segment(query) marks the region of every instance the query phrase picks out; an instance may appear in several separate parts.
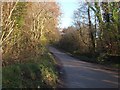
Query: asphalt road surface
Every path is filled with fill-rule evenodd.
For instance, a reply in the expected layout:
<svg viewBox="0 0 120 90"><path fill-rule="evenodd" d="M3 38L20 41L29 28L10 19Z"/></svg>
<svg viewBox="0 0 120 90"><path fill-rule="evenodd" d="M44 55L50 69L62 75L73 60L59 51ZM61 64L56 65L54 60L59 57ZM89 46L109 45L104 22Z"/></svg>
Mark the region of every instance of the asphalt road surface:
<svg viewBox="0 0 120 90"><path fill-rule="evenodd" d="M118 88L118 73L113 71L102 69L99 65L86 62L78 60L78 59L72 57L67 54L60 51L53 47L49 47L50 52L53 53L54 56L62 63L62 67L64 70L66 75L65 76L65 81L64 79L65 85L68 88Z"/></svg>

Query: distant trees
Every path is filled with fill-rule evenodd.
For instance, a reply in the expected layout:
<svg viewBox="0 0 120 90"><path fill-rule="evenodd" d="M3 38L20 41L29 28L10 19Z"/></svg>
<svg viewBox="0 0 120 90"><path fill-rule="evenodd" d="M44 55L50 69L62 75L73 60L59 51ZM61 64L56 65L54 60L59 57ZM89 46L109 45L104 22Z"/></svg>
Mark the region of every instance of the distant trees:
<svg viewBox="0 0 120 90"><path fill-rule="evenodd" d="M77 53L90 53L94 56L97 53L102 54L100 53L104 53L108 55L109 56L119 56L120 54L120 34L119 30L120 24L120 19L119 14L120 16L120 10L119 8L120 2L96 2L92 3L90 2L86 2L84 3L80 3L80 5L78 9L74 11L74 30L72 30L72 33L70 27L65 30L65 33L60 42L62 42L62 45L61 47L64 48L64 44L66 43L67 43L67 44L65 48L66 49L71 49L72 53L73 52L77 51ZM67 37L71 37L71 39L66 39ZM75 44L77 48L78 49L74 49ZM71 46L71 47L69 48L69 44ZM68 32L71 32L70 35ZM70 36L73 35L74 35L74 37ZM71 45L71 44L68 43L71 43L73 44ZM63 45L63 41L64 43Z"/></svg>
<svg viewBox="0 0 120 90"><path fill-rule="evenodd" d="M59 42L60 43L60 47L61 47L66 50L72 52L74 50L78 50L79 45L78 41L79 43L79 35L77 31L74 31L77 29L73 27L68 27L68 28L63 30L63 31L65 34L64 33Z"/></svg>
<svg viewBox="0 0 120 90"><path fill-rule="evenodd" d="M60 13L59 12L59 6L55 3L57 2L47 3L49 2L40 3L22 2L4 2L1 7L2 15L2 21L1 19L2 25L1 24L2 30L2 34L0 38L0 43L2 44L3 50L3 64L5 65L16 62L23 62L30 59L35 58L40 55L44 53L46 44L52 42L57 41L59 38L59 34L56 27L58 23L58 19L57 19Z"/></svg>
<svg viewBox="0 0 120 90"><path fill-rule="evenodd" d="M61 44L59 46L65 50L70 51L72 53L78 53L76 54L80 53L78 54L83 53L88 53L90 48L89 43L90 43L89 40L90 40L88 34L88 28L90 27L81 27L81 31L79 30L75 27L71 27L73 26L69 27L68 28L63 30L64 32L64 33L61 38L59 42Z"/></svg>
<svg viewBox="0 0 120 90"><path fill-rule="evenodd" d="M94 54L95 50L95 41L94 39L95 37L94 28L95 30L94 26L91 21L92 18L90 17L94 17L90 15L90 9L86 3L84 4L85 3L79 5L81 6L74 12L74 28L73 32L77 32L73 34L75 35L74 36L78 37L77 38L76 42L74 42L75 39L69 41L73 43L73 44L77 44L77 52L80 53L84 53L93 52ZM64 38L67 34L68 36L69 38L69 35L67 33L66 31L66 34L64 35L62 40L64 40ZM74 52L74 49L70 48L72 49L70 50ZM69 31L70 28L66 29L68 30L69 33L70 29ZM62 45L63 47L63 44ZM76 53L76 50L75 51Z"/></svg>

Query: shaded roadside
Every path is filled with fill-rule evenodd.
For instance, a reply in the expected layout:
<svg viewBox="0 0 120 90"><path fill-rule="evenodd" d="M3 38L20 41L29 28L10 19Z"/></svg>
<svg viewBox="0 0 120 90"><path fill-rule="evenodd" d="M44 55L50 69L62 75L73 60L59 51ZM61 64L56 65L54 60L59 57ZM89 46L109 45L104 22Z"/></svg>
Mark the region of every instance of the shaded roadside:
<svg viewBox="0 0 120 90"><path fill-rule="evenodd" d="M120 70L120 66L117 68L110 65L108 64L110 63L106 64L101 64L97 62L93 62L95 61L90 59L92 58L88 58L84 56L78 56L74 54L71 54L71 53L57 47L54 48L56 48L60 51L65 53L70 56L74 58L76 58L76 60L83 61L94 64L98 66L102 69L108 70L116 72L119 72Z"/></svg>
<svg viewBox="0 0 120 90"><path fill-rule="evenodd" d="M67 88L67 86L65 84L66 80L65 82L66 78L65 80L66 76L66 73L63 67L63 65L61 61L60 62L59 58L56 57L53 52L50 51L50 52L53 56L56 61L56 66L55 64L56 69L58 72L58 81L57 88Z"/></svg>

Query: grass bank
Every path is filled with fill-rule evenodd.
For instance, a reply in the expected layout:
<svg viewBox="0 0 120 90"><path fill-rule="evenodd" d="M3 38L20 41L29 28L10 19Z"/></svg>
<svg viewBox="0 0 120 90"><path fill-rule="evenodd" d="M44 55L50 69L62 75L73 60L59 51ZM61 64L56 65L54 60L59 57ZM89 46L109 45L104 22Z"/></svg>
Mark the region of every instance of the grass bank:
<svg viewBox="0 0 120 90"><path fill-rule="evenodd" d="M56 62L51 54L49 52L39 57L38 59L34 60L30 60L24 63L10 65L2 68L2 87L5 88L55 88L57 87L58 73L55 67L56 63Z"/></svg>

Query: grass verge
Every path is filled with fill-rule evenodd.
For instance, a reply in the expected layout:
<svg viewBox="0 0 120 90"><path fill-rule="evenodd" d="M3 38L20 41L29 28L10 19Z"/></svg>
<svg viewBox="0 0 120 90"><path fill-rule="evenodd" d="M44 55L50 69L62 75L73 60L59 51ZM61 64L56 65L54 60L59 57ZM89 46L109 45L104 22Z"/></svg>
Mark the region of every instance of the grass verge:
<svg viewBox="0 0 120 90"><path fill-rule="evenodd" d="M36 60L29 60L29 62L27 62L19 64L15 64L7 66L2 68L2 87L5 88L56 88L57 84L58 76L58 74L55 67L56 63L56 62L53 57L50 53L47 53L41 56Z"/></svg>
<svg viewBox="0 0 120 90"><path fill-rule="evenodd" d="M83 54L71 52L61 48L55 45L54 46L54 47L59 49L61 51L73 57L83 61L97 64L102 65L107 68L109 68L109 69L114 71L118 71L119 68L120 70L120 63L119 58L120 58L118 55L118 59L117 57L115 61L114 58L104 56L104 53L103 55L101 54L102 55L97 55L97 52L94 56L90 53L83 53ZM115 62L116 61L118 62Z"/></svg>

